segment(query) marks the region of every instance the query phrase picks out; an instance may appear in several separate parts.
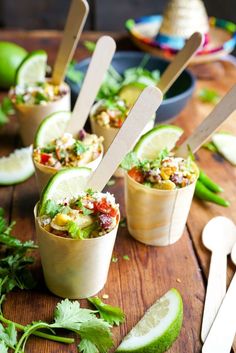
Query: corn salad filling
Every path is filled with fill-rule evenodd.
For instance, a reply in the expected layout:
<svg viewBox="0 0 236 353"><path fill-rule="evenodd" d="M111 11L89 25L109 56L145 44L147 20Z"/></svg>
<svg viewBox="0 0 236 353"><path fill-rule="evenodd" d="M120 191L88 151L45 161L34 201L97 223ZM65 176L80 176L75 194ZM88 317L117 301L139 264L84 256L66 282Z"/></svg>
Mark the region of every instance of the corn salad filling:
<svg viewBox="0 0 236 353"><path fill-rule="evenodd" d="M109 193L94 192L88 189L86 192L81 192L76 199L68 200L66 199L61 202L57 203L52 200L48 200L40 212L39 223L47 231L58 236L76 239L83 239L94 238L102 236L114 229L119 221L119 205L115 203L115 197Z"/></svg>
<svg viewBox="0 0 236 353"><path fill-rule="evenodd" d="M165 152L156 159L151 161L143 161L138 163L130 169L128 171L129 176L137 182L142 184L148 187L161 190L172 190L182 188L191 184L195 182L198 176L195 168L191 158L185 159L168 155L167 157Z"/></svg>
<svg viewBox="0 0 236 353"><path fill-rule="evenodd" d="M93 116L97 124L103 127L108 128L112 127L113 128L120 128L128 115L129 109L125 102L122 100L118 98L113 98L109 99L103 100L101 102L101 106L99 107L98 108Z"/></svg>
<svg viewBox="0 0 236 353"><path fill-rule="evenodd" d="M14 104L37 105L45 105L49 102L56 101L60 99L68 93L68 88L64 85L53 85L48 82L38 82L31 85L19 86L12 87L9 93L9 97Z"/></svg>
<svg viewBox="0 0 236 353"><path fill-rule="evenodd" d="M75 167L84 166L98 158L102 152L102 145L103 137L97 137L96 135L87 133L83 130L78 133L78 139L76 139L69 133L64 133L63 136L54 140L46 146L42 147L38 147L34 149L33 154L34 161L43 165L59 169L63 167Z"/></svg>

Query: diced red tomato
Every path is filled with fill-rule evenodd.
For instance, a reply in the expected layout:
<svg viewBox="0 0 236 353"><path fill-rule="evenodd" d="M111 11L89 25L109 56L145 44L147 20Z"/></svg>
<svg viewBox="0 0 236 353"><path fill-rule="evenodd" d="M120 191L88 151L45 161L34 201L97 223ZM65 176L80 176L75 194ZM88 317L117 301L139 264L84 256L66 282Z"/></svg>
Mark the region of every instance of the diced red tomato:
<svg viewBox="0 0 236 353"><path fill-rule="evenodd" d="M142 173L137 167L133 167L130 171L129 169L128 175L129 173L129 176L139 183L143 183L144 181L144 177Z"/></svg>
<svg viewBox="0 0 236 353"><path fill-rule="evenodd" d="M108 204L105 198L98 202L95 202L94 204L94 208L95 212L98 212L105 213L112 217L115 217L117 212L109 203Z"/></svg>
<svg viewBox="0 0 236 353"><path fill-rule="evenodd" d="M41 162L42 164L46 164L51 156L51 155L46 153L42 153L41 156Z"/></svg>

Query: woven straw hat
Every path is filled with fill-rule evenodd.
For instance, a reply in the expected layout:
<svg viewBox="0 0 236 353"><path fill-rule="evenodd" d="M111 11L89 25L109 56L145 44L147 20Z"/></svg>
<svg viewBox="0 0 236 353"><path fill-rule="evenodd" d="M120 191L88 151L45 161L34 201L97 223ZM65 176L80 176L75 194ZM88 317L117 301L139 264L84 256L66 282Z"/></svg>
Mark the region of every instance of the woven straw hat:
<svg viewBox="0 0 236 353"><path fill-rule="evenodd" d="M166 36L176 37L189 38L194 32L199 31L205 34L209 32L208 18L204 4L201 0L170 0L164 12L163 16L163 20L160 29L159 33Z"/></svg>

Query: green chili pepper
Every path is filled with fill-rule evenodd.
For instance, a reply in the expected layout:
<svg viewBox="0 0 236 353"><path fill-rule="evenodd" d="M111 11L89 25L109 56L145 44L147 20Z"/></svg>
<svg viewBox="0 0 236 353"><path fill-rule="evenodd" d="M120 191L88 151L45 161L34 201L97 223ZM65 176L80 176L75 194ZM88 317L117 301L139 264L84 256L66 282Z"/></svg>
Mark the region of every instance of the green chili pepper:
<svg viewBox="0 0 236 353"><path fill-rule="evenodd" d="M215 194L210 190L199 180L197 180L196 185L195 192L195 196L200 199L214 203L215 203L222 206L227 207L231 204L230 203L222 198Z"/></svg>
<svg viewBox="0 0 236 353"><path fill-rule="evenodd" d="M223 188L219 185L217 184L211 179L201 170L200 169L199 180L200 180L202 184L204 184L207 188L215 193L218 193L223 191Z"/></svg>

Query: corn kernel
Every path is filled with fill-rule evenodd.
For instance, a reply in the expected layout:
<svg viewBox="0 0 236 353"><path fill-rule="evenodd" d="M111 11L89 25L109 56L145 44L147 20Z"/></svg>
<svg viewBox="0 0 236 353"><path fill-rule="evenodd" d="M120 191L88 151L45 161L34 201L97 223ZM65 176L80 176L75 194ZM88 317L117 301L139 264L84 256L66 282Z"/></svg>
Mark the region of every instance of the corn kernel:
<svg viewBox="0 0 236 353"><path fill-rule="evenodd" d="M58 213L54 218L53 220L56 225L61 226L65 226L71 218L68 215L64 214Z"/></svg>

